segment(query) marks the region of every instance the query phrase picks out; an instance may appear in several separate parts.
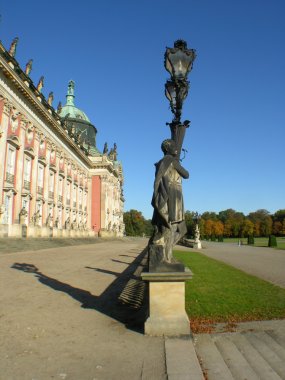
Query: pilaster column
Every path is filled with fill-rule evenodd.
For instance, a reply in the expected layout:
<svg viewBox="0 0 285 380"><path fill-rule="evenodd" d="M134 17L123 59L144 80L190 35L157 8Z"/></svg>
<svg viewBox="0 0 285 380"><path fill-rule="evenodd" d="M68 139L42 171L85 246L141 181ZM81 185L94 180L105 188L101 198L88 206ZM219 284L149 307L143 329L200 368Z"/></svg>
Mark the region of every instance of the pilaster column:
<svg viewBox="0 0 285 380"><path fill-rule="evenodd" d="M19 214L22 207L22 192L23 186L24 164L24 156L25 138L28 121L26 118L21 115L21 120L19 123L20 129L19 138L20 146L16 153L15 174L16 179L15 188L18 194L14 198L14 223L19 224Z"/></svg>
<svg viewBox="0 0 285 380"><path fill-rule="evenodd" d="M9 116L12 105L7 99L1 96L0 99L1 106L0 107L0 188L2 189L4 184L5 172L6 150L6 143L8 128ZM3 193L1 190L0 195L0 208L3 203Z"/></svg>

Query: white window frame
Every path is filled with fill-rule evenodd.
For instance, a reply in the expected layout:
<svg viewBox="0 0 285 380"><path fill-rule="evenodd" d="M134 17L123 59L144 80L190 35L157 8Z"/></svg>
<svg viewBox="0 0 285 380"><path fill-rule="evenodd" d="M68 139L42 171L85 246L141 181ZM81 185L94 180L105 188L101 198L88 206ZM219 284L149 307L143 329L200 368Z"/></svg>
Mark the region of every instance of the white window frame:
<svg viewBox="0 0 285 380"><path fill-rule="evenodd" d="M9 144L8 143L7 150L7 159L6 168L6 172L10 174L15 175L15 169L16 153L16 149Z"/></svg>
<svg viewBox="0 0 285 380"><path fill-rule="evenodd" d="M54 185L55 179L55 175L53 171L50 171L49 174L49 190L50 192L54 192Z"/></svg>
<svg viewBox="0 0 285 380"><path fill-rule="evenodd" d="M42 187L43 189L44 185L44 166L42 164L38 164L38 171L37 182L37 186Z"/></svg>

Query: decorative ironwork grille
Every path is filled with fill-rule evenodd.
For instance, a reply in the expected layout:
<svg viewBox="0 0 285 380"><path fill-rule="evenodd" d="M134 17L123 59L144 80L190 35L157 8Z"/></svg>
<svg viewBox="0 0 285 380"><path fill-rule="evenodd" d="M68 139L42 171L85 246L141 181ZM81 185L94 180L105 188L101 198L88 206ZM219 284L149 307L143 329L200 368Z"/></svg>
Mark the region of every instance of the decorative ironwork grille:
<svg viewBox="0 0 285 380"><path fill-rule="evenodd" d="M30 181L24 180L24 189L29 190L30 190Z"/></svg>
<svg viewBox="0 0 285 380"><path fill-rule="evenodd" d="M14 184L15 175L8 172L6 172L6 181L11 184Z"/></svg>

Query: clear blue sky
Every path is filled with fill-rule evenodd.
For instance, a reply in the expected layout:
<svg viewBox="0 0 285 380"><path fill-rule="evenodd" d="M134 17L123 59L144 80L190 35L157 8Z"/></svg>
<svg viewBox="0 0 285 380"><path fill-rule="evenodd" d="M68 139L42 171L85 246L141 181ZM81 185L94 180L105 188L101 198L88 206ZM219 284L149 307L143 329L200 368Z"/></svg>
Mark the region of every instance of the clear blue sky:
<svg viewBox="0 0 285 380"><path fill-rule="evenodd" d="M0 39L7 49L15 36L20 37L16 57L23 68L30 58L35 59L31 76L36 85L41 74L45 76L44 95L53 90L55 97L54 106L65 99L67 84L71 78L76 82L76 105L85 112L98 129L97 146L102 150L105 140L110 145L117 142L119 158L123 163L125 180L125 210L138 209L149 219L152 214L151 201L154 177L154 165L161 157L160 145L162 140L169 137L169 130L165 123L173 118L164 94L164 84L168 76L163 65L165 46L172 46L175 40L181 38L188 42L188 46L197 50L197 58L190 76L191 88L183 110L183 118L192 120L183 145L189 152L182 164L190 171L190 179L183 182L185 209L203 212L233 208L246 214L259 208L265 208L272 212L285 207L284 147L285 143L285 4L284 0L181 0L177 2L166 0L112 0L71 2L67 1L1 1Z"/></svg>

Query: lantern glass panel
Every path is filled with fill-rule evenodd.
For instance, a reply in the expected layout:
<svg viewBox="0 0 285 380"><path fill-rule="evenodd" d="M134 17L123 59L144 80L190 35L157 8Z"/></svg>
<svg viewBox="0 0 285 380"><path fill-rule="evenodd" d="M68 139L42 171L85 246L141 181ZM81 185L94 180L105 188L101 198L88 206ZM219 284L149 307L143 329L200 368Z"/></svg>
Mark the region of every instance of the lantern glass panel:
<svg viewBox="0 0 285 380"><path fill-rule="evenodd" d="M186 78L187 75L192 61L192 55L188 55L184 52L180 50L178 50L174 53L170 53L169 51L169 55L168 57L170 62L173 69L173 71L172 75L177 78L180 79Z"/></svg>
<svg viewBox="0 0 285 380"><path fill-rule="evenodd" d="M176 90L174 85L171 81L167 81L165 85L165 94L169 101L175 106L176 102Z"/></svg>

